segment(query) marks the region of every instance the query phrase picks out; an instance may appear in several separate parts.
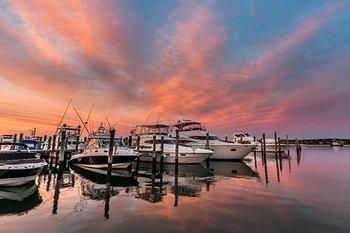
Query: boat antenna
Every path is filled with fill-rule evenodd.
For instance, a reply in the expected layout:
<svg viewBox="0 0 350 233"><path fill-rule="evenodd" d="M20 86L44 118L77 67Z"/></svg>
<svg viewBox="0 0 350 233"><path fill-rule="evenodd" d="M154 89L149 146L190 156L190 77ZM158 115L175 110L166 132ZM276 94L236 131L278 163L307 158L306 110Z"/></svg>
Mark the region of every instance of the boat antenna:
<svg viewBox="0 0 350 233"><path fill-rule="evenodd" d="M93 103L91 107L87 118L85 122L87 122L84 124L87 124L90 118L91 113L93 109L95 103Z"/></svg>
<svg viewBox="0 0 350 233"><path fill-rule="evenodd" d="M68 109L72 101L72 99L71 97L67 106L61 119L59 122L57 127L56 130L55 134L57 134L58 130L58 129L60 126L66 115Z"/></svg>
<svg viewBox="0 0 350 233"><path fill-rule="evenodd" d="M160 115L156 123L158 124L162 116L163 116L164 110L163 110Z"/></svg>
<svg viewBox="0 0 350 233"><path fill-rule="evenodd" d="M79 118L79 119L82 123L84 127L85 130L86 128L87 133L90 134L89 130L87 128L85 123L84 125L84 122L80 115L76 109L77 108L73 107L74 110Z"/></svg>
<svg viewBox="0 0 350 233"><path fill-rule="evenodd" d="M144 126L146 124L152 115L154 111L155 110L152 110L149 115L148 117L144 123Z"/></svg>
<svg viewBox="0 0 350 233"><path fill-rule="evenodd" d="M112 129L111 125L106 115L105 118L110 129Z"/></svg>

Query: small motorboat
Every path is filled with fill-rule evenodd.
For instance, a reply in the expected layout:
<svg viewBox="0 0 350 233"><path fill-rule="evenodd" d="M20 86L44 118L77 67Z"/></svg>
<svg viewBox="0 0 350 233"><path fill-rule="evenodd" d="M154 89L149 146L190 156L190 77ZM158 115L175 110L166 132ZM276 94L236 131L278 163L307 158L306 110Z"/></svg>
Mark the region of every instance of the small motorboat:
<svg viewBox="0 0 350 233"><path fill-rule="evenodd" d="M44 160L37 157L36 154L30 151L27 145L19 143L0 143L0 148L3 146L7 147L8 146L12 149L8 150L0 150L0 186L19 186L35 180L42 170L47 164Z"/></svg>
<svg viewBox="0 0 350 233"><path fill-rule="evenodd" d="M107 174L109 151L109 146L110 142L109 133L105 131L101 125L97 132L93 132L88 136L86 147L83 152L73 155L69 161L73 165L80 168L96 173L103 175ZM119 173L118 170L131 170L132 162L138 157L138 153L133 150L121 145L116 143L113 152L112 171L112 175L120 175L120 171Z"/></svg>
<svg viewBox="0 0 350 233"><path fill-rule="evenodd" d="M330 144L330 146L334 147L335 146L344 146L344 143L342 141L336 140L332 140Z"/></svg>

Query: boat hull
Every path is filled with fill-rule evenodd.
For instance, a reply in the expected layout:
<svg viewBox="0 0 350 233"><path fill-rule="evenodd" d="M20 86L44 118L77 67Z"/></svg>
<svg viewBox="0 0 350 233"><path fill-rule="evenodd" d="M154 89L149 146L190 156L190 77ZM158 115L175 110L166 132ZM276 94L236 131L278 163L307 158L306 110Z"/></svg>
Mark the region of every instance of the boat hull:
<svg viewBox="0 0 350 233"><path fill-rule="evenodd" d="M210 144L209 149L213 150L214 154L210 157L210 159L215 160L227 160L240 161L244 159L256 146L257 145L248 145L242 144L236 145L238 144L234 144L232 145L211 145Z"/></svg>
<svg viewBox="0 0 350 233"><path fill-rule="evenodd" d="M0 168L0 186L19 186L35 180L36 178L41 172L43 168L46 164L45 162L40 162L38 163L30 163L12 164L14 163L1 165Z"/></svg>
<svg viewBox="0 0 350 233"><path fill-rule="evenodd" d="M179 153L178 159L178 163L181 164L199 164L206 160L207 159L209 155L207 153L203 154L196 153L194 154L187 154ZM175 153L171 153L169 154L165 154L163 158L163 163L174 164L175 162ZM148 154L142 154L140 157L140 161L145 162L152 162L153 160L153 155L150 153L146 153ZM161 162L161 158L157 156L156 160L157 164Z"/></svg>

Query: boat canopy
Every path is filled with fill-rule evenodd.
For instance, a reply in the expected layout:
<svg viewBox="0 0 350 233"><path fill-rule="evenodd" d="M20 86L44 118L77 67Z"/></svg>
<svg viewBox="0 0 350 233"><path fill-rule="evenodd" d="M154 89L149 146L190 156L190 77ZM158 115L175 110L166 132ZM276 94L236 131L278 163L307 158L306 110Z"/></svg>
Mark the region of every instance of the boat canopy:
<svg viewBox="0 0 350 233"><path fill-rule="evenodd" d="M132 132L133 134L138 135L156 134L167 135L169 130L169 126L164 124L154 124L152 125L137 125L133 131Z"/></svg>
<svg viewBox="0 0 350 233"><path fill-rule="evenodd" d="M176 127L179 131L183 131L200 130L205 130L205 129L200 122L197 122L189 120L182 120L184 121L180 121L172 126Z"/></svg>

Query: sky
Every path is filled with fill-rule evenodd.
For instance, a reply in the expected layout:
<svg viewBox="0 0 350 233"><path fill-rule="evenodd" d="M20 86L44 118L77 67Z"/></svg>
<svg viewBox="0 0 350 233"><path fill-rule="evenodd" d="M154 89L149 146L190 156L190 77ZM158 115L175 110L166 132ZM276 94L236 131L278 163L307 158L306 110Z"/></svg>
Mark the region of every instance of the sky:
<svg viewBox="0 0 350 233"><path fill-rule="evenodd" d="M107 117L112 124L116 124L117 134L127 134L133 125L147 123L173 123L180 119L192 119L202 122L208 130L221 136L230 135L236 131L246 131L253 135L270 134L275 131L282 135L301 138L312 137L350 137L350 0L216 0L180 1L125 0L111 1L74 0L58 1L38 0L28 1L6 0L0 2L0 133L28 132L34 126L41 135L53 133L70 99L72 103L63 122L77 126L80 122L72 107L75 107L85 120L94 102L89 127L95 127Z"/></svg>

